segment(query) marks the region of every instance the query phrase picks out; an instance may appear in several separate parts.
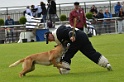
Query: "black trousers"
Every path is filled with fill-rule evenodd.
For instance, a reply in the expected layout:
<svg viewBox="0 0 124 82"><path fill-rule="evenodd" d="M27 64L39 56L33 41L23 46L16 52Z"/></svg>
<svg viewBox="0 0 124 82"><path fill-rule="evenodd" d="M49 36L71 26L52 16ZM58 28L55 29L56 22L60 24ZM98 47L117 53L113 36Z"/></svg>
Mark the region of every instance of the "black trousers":
<svg viewBox="0 0 124 82"><path fill-rule="evenodd" d="M71 64L71 60L77 52L78 50L82 52L82 54L83 54L95 63L98 63L99 59L101 56L101 54L94 49L88 37L85 33L80 30L76 31L76 41L71 43L69 44L71 44L69 49L68 50L65 54L63 58L62 57L62 61L69 62L67 63Z"/></svg>

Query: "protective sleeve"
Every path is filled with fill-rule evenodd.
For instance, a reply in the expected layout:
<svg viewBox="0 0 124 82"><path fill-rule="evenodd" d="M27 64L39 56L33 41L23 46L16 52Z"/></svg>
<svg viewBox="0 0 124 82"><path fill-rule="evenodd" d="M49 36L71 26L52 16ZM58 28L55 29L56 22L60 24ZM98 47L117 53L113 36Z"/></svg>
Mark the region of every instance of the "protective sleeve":
<svg viewBox="0 0 124 82"><path fill-rule="evenodd" d="M70 31L69 34L69 38L73 37L72 36L76 37L76 35L75 31Z"/></svg>

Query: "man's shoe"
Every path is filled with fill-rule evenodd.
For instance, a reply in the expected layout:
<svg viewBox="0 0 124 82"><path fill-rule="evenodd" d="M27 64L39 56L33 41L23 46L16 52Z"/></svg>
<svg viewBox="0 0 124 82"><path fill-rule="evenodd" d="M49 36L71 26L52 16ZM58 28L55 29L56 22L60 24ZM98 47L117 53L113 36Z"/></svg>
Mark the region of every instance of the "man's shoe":
<svg viewBox="0 0 124 82"><path fill-rule="evenodd" d="M106 64L108 65L106 67L108 71L112 71L112 68L110 64Z"/></svg>

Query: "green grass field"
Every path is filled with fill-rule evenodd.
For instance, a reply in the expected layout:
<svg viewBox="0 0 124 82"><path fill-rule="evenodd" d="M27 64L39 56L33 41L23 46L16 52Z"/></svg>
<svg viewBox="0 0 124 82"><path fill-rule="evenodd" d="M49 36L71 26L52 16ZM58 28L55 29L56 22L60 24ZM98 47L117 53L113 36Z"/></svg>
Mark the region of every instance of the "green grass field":
<svg viewBox="0 0 124 82"><path fill-rule="evenodd" d="M28 55L35 53L51 50L55 44L56 43L49 43L49 45L46 45L45 42L24 43L18 43L20 44L15 43L11 44L0 44L0 82L123 82L124 80L124 57L124 34L111 34L109 35L105 35L97 36L90 38L91 41L96 50L103 54L110 62L113 68L113 71L107 71L107 69L103 68L92 62L87 58L79 52L76 54L72 60L71 69L70 74L64 75L60 75L58 71L55 67L51 66L48 66L36 65L36 69L32 72L28 73L25 77L21 78L18 77L19 72L23 69L22 68L21 64L16 67L12 68L9 68L8 66L19 59L26 57Z"/></svg>

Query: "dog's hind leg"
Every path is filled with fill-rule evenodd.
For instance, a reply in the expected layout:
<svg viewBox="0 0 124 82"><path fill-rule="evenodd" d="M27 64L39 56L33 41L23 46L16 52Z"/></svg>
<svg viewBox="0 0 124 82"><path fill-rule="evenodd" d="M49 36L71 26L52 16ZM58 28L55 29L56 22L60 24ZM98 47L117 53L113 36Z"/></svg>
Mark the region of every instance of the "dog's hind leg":
<svg viewBox="0 0 124 82"><path fill-rule="evenodd" d="M23 74L23 76L27 75L25 74L32 71L35 70L35 62L33 62L31 68Z"/></svg>
<svg viewBox="0 0 124 82"><path fill-rule="evenodd" d="M35 66L31 63L33 63L31 59L30 58L26 58L28 59L24 59L26 60L24 61L22 66L23 68L24 69L20 72L19 76L21 77L26 75L25 74L29 72L34 70Z"/></svg>

